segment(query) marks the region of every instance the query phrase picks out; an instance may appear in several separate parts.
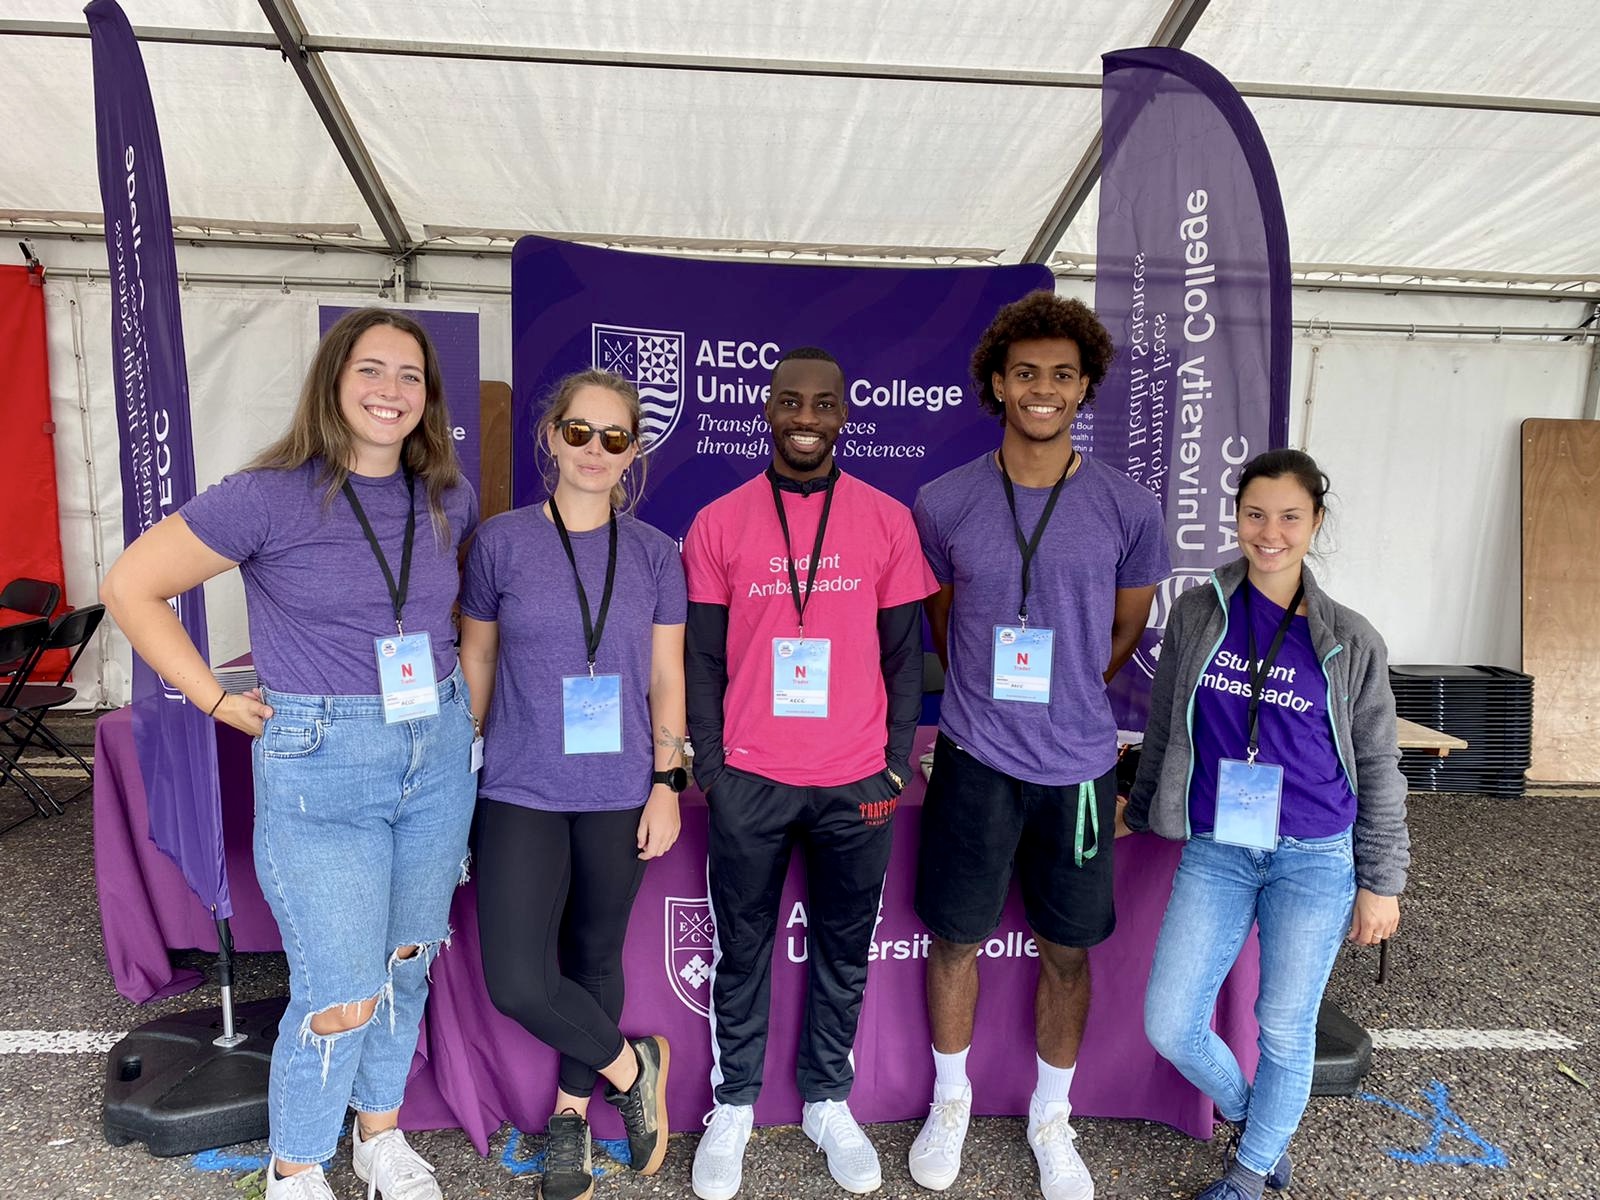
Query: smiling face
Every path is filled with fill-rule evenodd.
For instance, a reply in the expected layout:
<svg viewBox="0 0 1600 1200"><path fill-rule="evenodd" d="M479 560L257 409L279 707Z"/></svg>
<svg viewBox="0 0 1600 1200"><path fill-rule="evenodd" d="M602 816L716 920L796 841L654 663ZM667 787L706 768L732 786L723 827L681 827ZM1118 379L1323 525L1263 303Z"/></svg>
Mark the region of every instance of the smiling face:
<svg viewBox="0 0 1600 1200"><path fill-rule="evenodd" d="M1251 480L1238 497L1238 537L1249 566L1249 576L1261 591L1270 592L1275 581L1298 580L1301 564L1323 519L1324 513L1317 511L1313 497L1293 474L1274 477L1259 476Z"/></svg>
<svg viewBox="0 0 1600 1200"><path fill-rule="evenodd" d="M350 468L358 474L380 476L390 474L398 468L403 442L422 420L427 401L425 361L422 349L416 338L390 325L374 325L359 336L338 376L339 410L351 434L352 452Z"/></svg>
<svg viewBox="0 0 1600 1200"><path fill-rule="evenodd" d="M993 374L991 387L1004 406L1005 425L1030 442L1051 442L1070 435L1071 425L1085 396L1089 381L1083 370L1078 344L1070 338L1046 338L1015 341L1007 349L1005 372Z"/></svg>
<svg viewBox="0 0 1600 1200"><path fill-rule="evenodd" d="M774 373L765 413L771 427L776 458L774 466L780 473L797 479L814 478L827 474L832 465L832 451L845 421L844 381L840 368L832 362L813 359L790 359L782 362Z"/></svg>
<svg viewBox="0 0 1600 1200"><path fill-rule="evenodd" d="M608 496L638 453L637 438L619 455L604 450L602 437L597 433L581 446L569 445L558 428L550 427L546 433L547 446L559 473L558 496L564 491ZM617 426L630 431L634 429L633 415L625 400L609 388L588 383L577 390L561 415L563 420L584 421L597 430L605 426Z"/></svg>

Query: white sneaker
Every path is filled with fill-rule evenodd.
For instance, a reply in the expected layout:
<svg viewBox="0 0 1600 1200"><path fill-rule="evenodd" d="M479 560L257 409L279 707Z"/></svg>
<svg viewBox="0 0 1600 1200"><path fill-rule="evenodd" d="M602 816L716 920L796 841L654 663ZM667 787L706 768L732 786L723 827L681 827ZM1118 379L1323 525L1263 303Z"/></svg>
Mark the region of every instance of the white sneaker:
<svg viewBox="0 0 1600 1200"><path fill-rule="evenodd" d="M971 1105L971 1089L968 1085L952 1098L940 1100L937 1090L928 1116L909 1153L909 1170L915 1182L927 1189L941 1191L950 1187L959 1174L963 1144L969 1125Z"/></svg>
<svg viewBox="0 0 1600 1200"><path fill-rule="evenodd" d="M702 1135L693 1160L692 1183L694 1194L702 1200L731 1200L741 1187L743 1155L753 1128L753 1106L717 1104L705 1120L706 1132Z"/></svg>
<svg viewBox="0 0 1600 1200"><path fill-rule="evenodd" d="M802 1128L805 1134L825 1152L830 1174L841 1187L852 1193L865 1194L877 1190L883 1184L877 1152L843 1101L825 1100L804 1104L803 1109Z"/></svg>
<svg viewBox="0 0 1600 1200"><path fill-rule="evenodd" d="M337 1200L327 1182L321 1165L314 1165L310 1169L288 1177L278 1178L270 1158L266 1173L265 1200Z"/></svg>
<svg viewBox="0 0 1600 1200"><path fill-rule="evenodd" d="M387 1130L363 1141L358 1120L352 1129L353 1169L359 1179L368 1184L367 1200L380 1197L384 1200L442 1200L442 1193L433 1176L434 1168L409 1146L399 1128Z"/></svg>
<svg viewBox="0 0 1600 1200"><path fill-rule="evenodd" d="M1028 1138L1040 1170L1040 1188L1045 1200L1094 1200L1094 1183L1074 1144L1077 1135L1068 1122L1070 1113L1064 1111L1035 1123L1031 1119Z"/></svg>

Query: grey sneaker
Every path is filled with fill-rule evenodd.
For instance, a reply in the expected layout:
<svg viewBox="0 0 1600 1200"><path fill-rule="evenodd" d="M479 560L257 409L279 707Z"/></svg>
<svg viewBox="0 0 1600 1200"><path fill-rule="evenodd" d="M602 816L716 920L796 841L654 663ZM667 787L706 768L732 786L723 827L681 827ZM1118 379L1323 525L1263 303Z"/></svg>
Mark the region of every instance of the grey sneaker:
<svg viewBox="0 0 1600 1200"><path fill-rule="evenodd" d="M753 1128L753 1106L718 1104L706 1118L706 1129L697 1147L692 1168L692 1189L699 1200L732 1200L741 1186L743 1156Z"/></svg>
<svg viewBox="0 0 1600 1200"><path fill-rule="evenodd" d="M548 1127L549 1134L539 1194L542 1200L586 1200L593 1195L594 1179L592 1172L592 1142L589 1128L584 1118L569 1110L551 1117Z"/></svg>
<svg viewBox="0 0 1600 1200"><path fill-rule="evenodd" d="M930 1107L930 1112L909 1153L909 1168L912 1177L917 1184L930 1190L941 1191L950 1187L959 1175L964 1140L970 1125L971 1089L966 1087L954 1098L941 1100L936 1097Z"/></svg>
<svg viewBox="0 0 1600 1200"><path fill-rule="evenodd" d="M804 1104L803 1109L802 1130L826 1154L830 1175L843 1189L856 1194L871 1193L882 1186L882 1178L878 1155L844 1101L826 1100Z"/></svg>
<svg viewBox="0 0 1600 1200"><path fill-rule="evenodd" d="M336 1200L335 1195L327 1183L323 1169L319 1164L305 1171L291 1176L279 1178L270 1160L266 1173L266 1186L265 1195L268 1200Z"/></svg>
<svg viewBox="0 0 1600 1200"><path fill-rule="evenodd" d="M352 1131L352 1164L357 1177L368 1184L368 1200L380 1197L384 1200L442 1200L441 1191L433 1176L434 1168L407 1144L404 1134L398 1128L387 1130L363 1142L358 1120Z"/></svg>
<svg viewBox="0 0 1600 1200"><path fill-rule="evenodd" d="M669 1045L663 1036L651 1036L629 1041L638 1063L638 1074L634 1085L625 1093L606 1083L605 1098L617 1108L627 1131L630 1153L630 1167L641 1174L653 1176L660 1168L666 1155L669 1130L665 1091L670 1055Z"/></svg>

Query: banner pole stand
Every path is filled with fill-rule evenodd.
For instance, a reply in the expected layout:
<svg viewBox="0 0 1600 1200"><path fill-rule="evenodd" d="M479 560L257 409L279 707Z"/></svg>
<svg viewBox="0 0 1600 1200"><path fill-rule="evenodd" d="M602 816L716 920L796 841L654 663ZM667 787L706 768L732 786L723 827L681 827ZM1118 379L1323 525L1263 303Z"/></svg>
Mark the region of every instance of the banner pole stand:
<svg viewBox="0 0 1600 1200"><path fill-rule="evenodd" d="M213 1045L226 1049L235 1047L246 1041L248 1035L235 1029L232 995L233 949L228 918L216 919L219 945L218 956L222 1022L222 1035L213 1040Z"/></svg>

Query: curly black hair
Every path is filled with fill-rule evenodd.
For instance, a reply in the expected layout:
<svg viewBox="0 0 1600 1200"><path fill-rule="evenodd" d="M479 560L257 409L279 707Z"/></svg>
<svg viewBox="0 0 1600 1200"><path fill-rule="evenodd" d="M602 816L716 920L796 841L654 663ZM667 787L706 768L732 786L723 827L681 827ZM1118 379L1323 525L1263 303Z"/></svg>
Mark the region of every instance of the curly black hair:
<svg viewBox="0 0 1600 1200"><path fill-rule="evenodd" d="M1111 337L1092 309L1077 299L1062 299L1049 290L1038 290L1000 309L974 350L970 366L981 406L992 415L1003 418L1004 405L993 393L992 376L1004 373L1010 344L1022 340L1068 338L1077 345L1088 385L1082 405L1087 406L1093 403L1096 388L1108 369L1115 352Z"/></svg>

